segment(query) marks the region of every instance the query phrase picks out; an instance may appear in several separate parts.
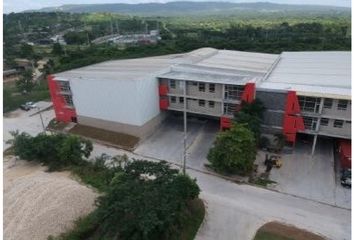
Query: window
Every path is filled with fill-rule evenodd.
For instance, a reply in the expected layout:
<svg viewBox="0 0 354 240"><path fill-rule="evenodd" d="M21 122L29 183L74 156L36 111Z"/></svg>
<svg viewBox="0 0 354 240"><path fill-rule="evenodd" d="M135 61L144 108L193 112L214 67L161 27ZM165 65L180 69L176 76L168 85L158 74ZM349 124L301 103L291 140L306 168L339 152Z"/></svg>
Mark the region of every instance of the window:
<svg viewBox="0 0 354 240"><path fill-rule="evenodd" d="M199 100L199 106L200 106L204 107L205 105L205 100Z"/></svg>
<svg viewBox="0 0 354 240"><path fill-rule="evenodd" d="M338 102L337 109L340 110L346 110L347 109L348 101L346 100L338 100Z"/></svg>
<svg viewBox="0 0 354 240"><path fill-rule="evenodd" d="M343 126L344 121L342 120L335 120L333 124L333 127L338 128L342 128Z"/></svg>
<svg viewBox="0 0 354 240"><path fill-rule="evenodd" d="M324 101L324 106L323 107L327 109L331 109L332 108L333 100L328 98L325 98Z"/></svg>
<svg viewBox="0 0 354 240"><path fill-rule="evenodd" d="M184 103L184 98L183 97L179 97L179 101L180 103Z"/></svg>
<svg viewBox="0 0 354 240"><path fill-rule="evenodd" d="M300 96L298 97L301 110L307 112L313 112L317 113L319 112L320 102L320 98L308 97L302 96Z"/></svg>
<svg viewBox="0 0 354 240"><path fill-rule="evenodd" d="M194 86L197 86L199 84L196 82L192 82L193 87Z"/></svg>
<svg viewBox="0 0 354 240"><path fill-rule="evenodd" d="M304 121L305 129L310 130L316 130L316 125L317 119L312 117L305 117L304 115L303 119Z"/></svg>
<svg viewBox="0 0 354 240"><path fill-rule="evenodd" d="M328 126L329 122L329 119L327 118L321 118L320 123L321 126Z"/></svg>
<svg viewBox="0 0 354 240"><path fill-rule="evenodd" d="M209 108L214 108L215 104L216 103L212 101L208 101Z"/></svg>
<svg viewBox="0 0 354 240"><path fill-rule="evenodd" d="M224 113L225 115L229 115L233 116L236 111L237 105L235 104L228 103L224 103Z"/></svg>
<svg viewBox="0 0 354 240"><path fill-rule="evenodd" d="M346 124L351 124L351 121L346 121Z"/></svg>
<svg viewBox="0 0 354 240"><path fill-rule="evenodd" d="M174 89L176 88L176 81L174 80L170 80L170 87Z"/></svg>
<svg viewBox="0 0 354 240"><path fill-rule="evenodd" d="M209 84L209 92L214 93L215 91L215 84Z"/></svg>
<svg viewBox="0 0 354 240"><path fill-rule="evenodd" d="M64 100L67 106L73 106L73 102L72 97L71 95L63 95Z"/></svg>
<svg viewBox="0 0 354 240"><path fill-rule="evenodd" d="M69 92L71 91L70 87L69 82L63 81L58 81L60 89L60 91L65 92Z"/></svg>
<svg viewBox="0 0 354 240"><path fill-rule="evenodd" d="M205 92L205 83L199 83L199 91L201 92Z"/></svg>
<svg viewBox="0 0 354 240"><path fill-rule="evenodd" d="M171 103L176 103L176 98L177 97L173 96L171 98Z"/></svg>
<svg viewBox="0 0 354 240"><path fill-rule="evenodd" d="M234 100L240 100L242 96L243 92L243 86L231 85L225 85L225 99Z"/></svg>

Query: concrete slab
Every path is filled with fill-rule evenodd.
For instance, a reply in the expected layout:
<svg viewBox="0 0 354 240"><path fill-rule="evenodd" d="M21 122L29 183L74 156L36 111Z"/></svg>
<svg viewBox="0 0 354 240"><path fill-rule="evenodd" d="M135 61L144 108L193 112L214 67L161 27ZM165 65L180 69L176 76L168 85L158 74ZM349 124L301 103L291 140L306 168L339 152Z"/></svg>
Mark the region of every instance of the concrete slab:
<svg viewBox="0 0 354 240"><path fill-rule="evenodd" d="M39 109L32 109L28 112L18 109L4 116L3 121L3 146L4 150L10 146L10 145L5 142L12 138L10 131L18 130L21 132L26 132L32 135L36 135L44 130L41 123L40 114L35 114ZM43 120L45 126L49 125L48 124L55 116L53 109L41 112ZM37 105L40 109L44 109L50 106L52 102L38 102Z"/></svg>
<svg viewBox="0 0 354 240"><path fill-rule="evenodd" d="M351 197L347 189L343 189L336 183L334 166L333 143L330 139L319 138L314 156L311 156L311 143L297 142L293 154L282 154L283 165L280 169L274 168L271 170L270 179L277 182L274 189L282 192L329 204L346 208L351 208ZM260 151L257 156L257 162L262 163L265 158L265 152Z"/></svg>
<svg viewBox="0 0 354 240"><path fill-rule="evenodd" d="M182 164L183 158L183 118L169 117L153 135L139 144L139 146L135 149L134 153L145 156L165 160L179 164ZM198 168L204 168L204 165L207 161L206 157L209 150L212 145L218 130L218 124L211 120L199 120L194 118L188 120L187 129L187 166Z"/></svg>

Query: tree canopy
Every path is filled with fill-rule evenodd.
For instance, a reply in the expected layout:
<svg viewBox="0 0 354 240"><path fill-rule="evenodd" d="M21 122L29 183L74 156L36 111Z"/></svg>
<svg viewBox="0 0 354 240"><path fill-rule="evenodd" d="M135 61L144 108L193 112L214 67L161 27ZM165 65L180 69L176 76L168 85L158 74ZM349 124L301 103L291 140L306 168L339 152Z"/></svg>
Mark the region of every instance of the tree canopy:
<svg viewBox="0 0 354 240"><path fill-rule="evenodd" d="M254 135L245 124L233 123L230 129L226 131L218 133L213 147L209 151L207 158L213 168L217 171L225 173L237 174L244 175L250 172L253 168L253 164L256 157L256 143Z"/></svg>

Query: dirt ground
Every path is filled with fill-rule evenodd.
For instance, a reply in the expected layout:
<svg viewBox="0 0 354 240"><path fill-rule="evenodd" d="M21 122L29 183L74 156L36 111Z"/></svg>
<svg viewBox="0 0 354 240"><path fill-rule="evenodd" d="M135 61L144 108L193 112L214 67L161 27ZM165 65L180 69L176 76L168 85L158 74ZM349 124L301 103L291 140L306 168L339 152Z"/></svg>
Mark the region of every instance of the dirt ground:
<svg viewBox="0 0 354 240"><path fill-rule="evenodd" d="M4 161L4 239L11 240L31 239L44 240L50 235L55 236L70 229L73 225L73 222L80 217L86 215L94 209L94 202L98 194L91 189L79 183L71 178L69 172L59 172L51 173L45 172L46 168L35 163L19 160L15 161L15 158L11 156L5 156Z"/></svg>
<svg viewBox="0 0 354 240"><path fill-rule="evenodd" d="M112 132L114 131L109 131L102 129L77 124L69 131L70 133L84 136L85 137L92 138L98 140L115 145L122 147L124 149L130 150L134 148L137 144L139 142L139 138L127 134Z"/></svg>
<svg viewBox="0 0 354 240"><path fill-rule="evenodd" d="M298 228L291 226L282 224L278 222L269 222L261 227L258 231L257 234L262 232L274 234L276 236L285 237L283 238L298 240L324 240L324 238L320 236ZM256 238L254 239L257 239L257 235Z"/></svg>

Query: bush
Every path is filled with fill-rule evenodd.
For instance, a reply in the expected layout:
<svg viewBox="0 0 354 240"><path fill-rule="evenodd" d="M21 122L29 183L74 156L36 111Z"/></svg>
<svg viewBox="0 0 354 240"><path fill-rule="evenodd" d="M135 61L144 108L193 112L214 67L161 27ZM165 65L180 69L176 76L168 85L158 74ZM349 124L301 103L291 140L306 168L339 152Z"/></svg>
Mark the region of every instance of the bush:
<svg viewBox="0 0 354 240"><path fill-rule="evenodd" d="M225 173L238 174L243 175L247 174L252 170L254 161L256 157L256 145L254 136L252 132L243 124L239 124L235 123L228 131L218 133L214 146L210 150L207 157L213 168L217 171Z"/></svg>
<svg viewBox="0 0 354 240"><path fill-rule="evenodd" d="M22 159L30 161L37 161L46 165L47 165L50 171L60 169L72 165L79 165L83 163L83 158L89 157L93 147L91 142L72 135L55 134L49 135L42 133L34 137L24 132L20 133L18 132L12 132L13 140L11 140L14 150L14 154Z"/></svg>
<svg viewBox="0 0 354 240"><path fill-rule="evenodd" d="M127 164L122 172L117 172L112 181L107 194L99 198L98 203L97 215L100 225L98 230L102 239L113 239L115 235L122 239L168 239L177 234L183 225L184 211L187 207L188 202L198 197L200 191L195 181L188 176L179 174L178 170L172 169L164 162L156 163L145 161L135 161Z"/></svg>
<svg viewBox="0 0 354 240"><path fill-rule="evenodd" d="M98 239L145 239L149 240L162 239L181 239L181 236L187 236L183 239L193 239L204 217L205 212L203 203L198 198L200 190L196 182L186 175L179 174L178 170L170 168L165 161L157 163L139 160L129 161L126 156L123 156L111 158L106 155L96 159L94 163L82 166L86 170L88 165L92 171L96 167L96 172L107 173L107 179L109 182L104 189L105 194L100 197L97 201L97 209L86 217L78 220L74 229L67 233L62 234L58 237L53 239L61 240ZM97 178L97 174L93 173L93 178ZM107 166L111 162L111 169ZM84 174L92 172L81 172ZM100 179L103 177L100 173Z"/></svg>

